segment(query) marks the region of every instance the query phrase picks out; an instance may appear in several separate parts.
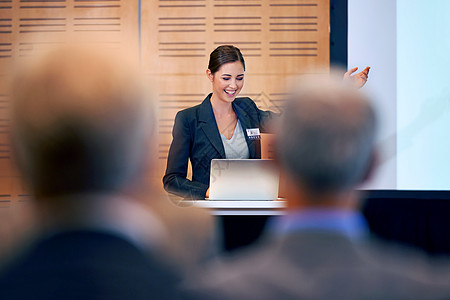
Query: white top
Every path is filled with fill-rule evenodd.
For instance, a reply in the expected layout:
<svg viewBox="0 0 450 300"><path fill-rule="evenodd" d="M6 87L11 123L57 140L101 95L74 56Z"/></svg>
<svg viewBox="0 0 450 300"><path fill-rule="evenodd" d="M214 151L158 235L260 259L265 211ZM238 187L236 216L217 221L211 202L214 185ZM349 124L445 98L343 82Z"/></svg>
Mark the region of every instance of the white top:
<svg viewBox="0 0 450 300"><path fill-rule="evenodd" d="M230 201L204 200L184 201L183 204L187 206L193 206L202 208L209 209L212 215L226 216L227 215L237 215L241 216L245 215L249 216L253 216L262 215L267 216L286 215L286 201L283 199L272 201L254 201L256 200L248 201L234 200Z"/></svg>
<svg viewBox="0 0 450 300"><path fill-rule="evenodd" d="M244 133L239 120L238 119L232 138L228 140L222 133L220 133L225 152L226 158L229 159L246 159L250 158L250 155Z"/></svg>

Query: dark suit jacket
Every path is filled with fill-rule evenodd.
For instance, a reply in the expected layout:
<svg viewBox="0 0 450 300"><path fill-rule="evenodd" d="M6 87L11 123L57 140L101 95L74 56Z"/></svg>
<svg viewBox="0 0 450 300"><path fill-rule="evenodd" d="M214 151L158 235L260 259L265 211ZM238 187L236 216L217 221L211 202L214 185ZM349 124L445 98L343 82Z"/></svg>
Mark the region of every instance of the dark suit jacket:
<svg viewBox="0 0 450 300"><path fill-rule="evenodd" d="M432 264L419 254L408 249L398 249L374 240L354 242L340 234L322 231L305 230L280 238L276 238L218 264L214 264L211 268L202 271L187 284L197 297L208 297L212 299L244 299L248 300L297 299L450 299L450 268L448 261Z"/></svg>
<svg viewBox="0 0 450 300"><path fill-rule="evenodd" d="M0 299L178 299L175 287L178 282L178 276L154 257L145 254L132 244L122 238L109 234L91 231L73 231L56 235L39 242L18 260L13 265L9 265L0 275Z"/></svg>
<svg viewBox="0 0 450 300"><path fill-rule="evenodd" d="M168 192L190 199L204 199L207 190L209 186L211 160L217 158L221 159L226 158L224 149L218 128L215 119L210 101L211 93L204 100L201 104L178 112L176 116L172 134L173 140L169 150L166 172L163 179L164 187ZM259 128L261 132L269 132L269 127L270 119L274 118L276 114L266 111L259 110L254 102L249 98L237 98L231 103L243 128L245 137L249 150L250 158L261 158L261 149L260 140L252 140L248 138L246 129ZM189 158L192 165L192 181L186 178Z"/></svg>

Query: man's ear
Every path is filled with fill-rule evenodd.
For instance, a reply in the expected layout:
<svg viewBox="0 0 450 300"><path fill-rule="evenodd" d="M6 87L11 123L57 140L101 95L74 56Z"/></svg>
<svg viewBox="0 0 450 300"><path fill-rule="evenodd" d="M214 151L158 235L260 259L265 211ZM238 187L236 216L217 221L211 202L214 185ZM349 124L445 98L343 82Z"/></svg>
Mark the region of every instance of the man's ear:
<svg viewBox="0 0 450 300"><path fill-rule="evenodd" d="M376 169L376 167L378 163L378 154L375 152L377 151L373 151L371 155L369 163L365 173L361 180L360 184L365 183L370 179L371 179Z"/></svg>
<svg viewBox="0 0 450 300"><path fill-rule="evenodd" d="M208 78L212 83L213 81L214 75L212 73L210 69L207 69L206 72L206 74Z"/></svg>

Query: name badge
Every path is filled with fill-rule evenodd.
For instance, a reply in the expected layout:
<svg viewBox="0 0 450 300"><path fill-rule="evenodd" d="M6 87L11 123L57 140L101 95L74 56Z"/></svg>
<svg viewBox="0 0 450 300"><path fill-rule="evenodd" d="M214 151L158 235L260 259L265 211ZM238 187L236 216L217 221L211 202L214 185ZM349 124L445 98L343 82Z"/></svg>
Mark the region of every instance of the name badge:
<svg viewBox="0 0 450 300"><path fill-rule="evenodd" d="M250 140L259 140L261 139L260 132L259 128L253 128L249 129L246 129L247 135Z"/></svg>

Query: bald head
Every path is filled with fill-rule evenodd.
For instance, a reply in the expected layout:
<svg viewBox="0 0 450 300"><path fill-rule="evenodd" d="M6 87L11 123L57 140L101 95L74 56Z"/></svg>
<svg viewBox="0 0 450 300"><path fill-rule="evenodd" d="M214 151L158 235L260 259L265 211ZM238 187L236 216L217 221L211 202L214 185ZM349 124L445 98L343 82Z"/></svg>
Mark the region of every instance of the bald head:
<svg viewBox="0 0 450 300"><path fill-rule="evenodd" d="M299 88L288 102L284 112L278 134L277 151L281 164L291 179L315 194L344 191L352 188L363 181L369 170L373 157L373 147L375 132L375 117L373 109L365 96L353 88L343 84L342 80L337 81L329 80L319 84L312 82L306 83Z"/></svg>
<svg viewBox="0 0 450 300"><path fill-rule="evenodd" d="M21 69L13 84L12 136L19 163L31 186L38 195L53 196L60 194L101 191L119 189L137 173L144 157L148 157L147 146L152 130L152 114L148 98L136 70L117 56L84 47L64 47L52 51Z"/></svg>

